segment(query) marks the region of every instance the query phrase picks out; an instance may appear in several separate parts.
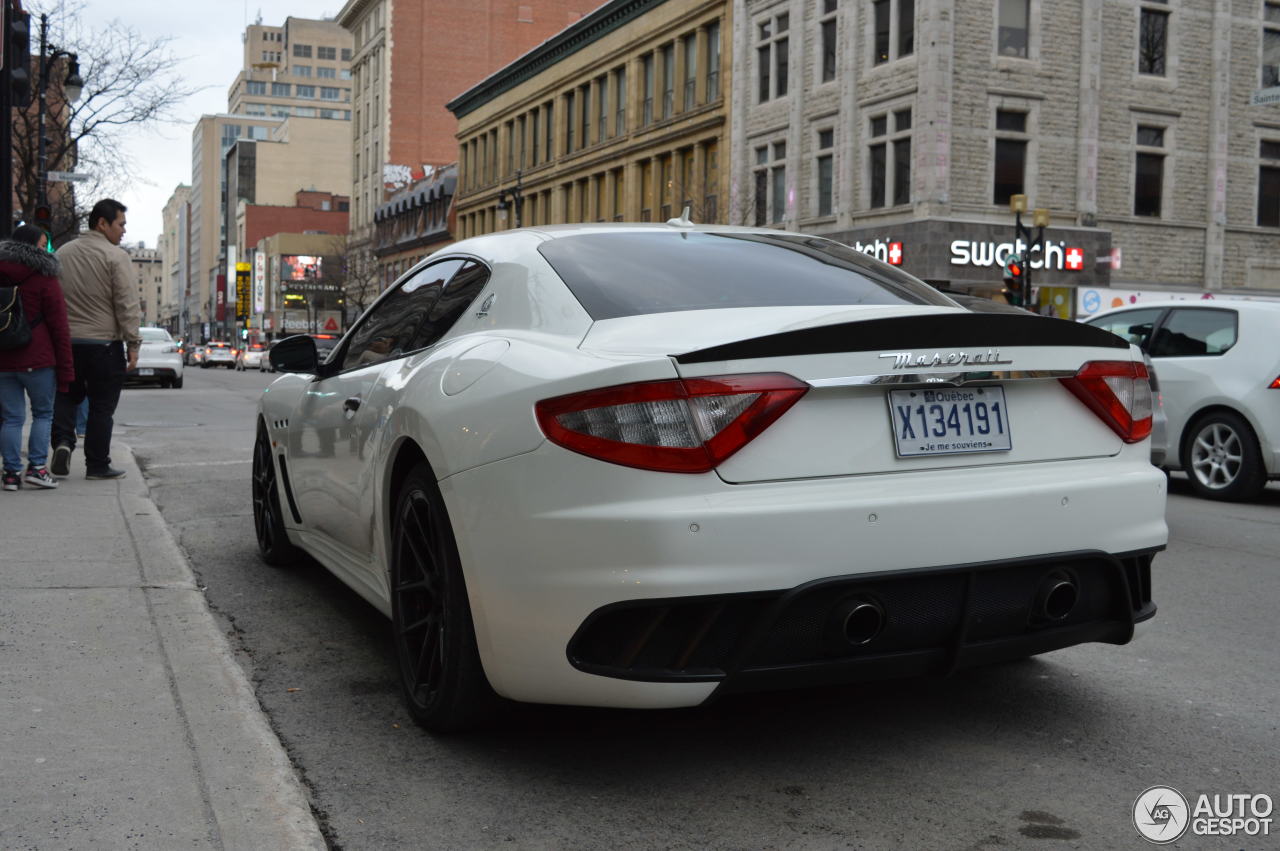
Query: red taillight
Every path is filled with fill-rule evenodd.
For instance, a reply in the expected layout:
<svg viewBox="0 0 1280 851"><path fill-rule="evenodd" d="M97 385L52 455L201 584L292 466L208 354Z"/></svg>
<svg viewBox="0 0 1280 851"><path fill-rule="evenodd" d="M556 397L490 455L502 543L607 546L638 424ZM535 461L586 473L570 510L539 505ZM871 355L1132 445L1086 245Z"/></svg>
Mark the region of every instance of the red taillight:
<svg viewBox="0 0 1280 851"><path fill-rule="evenodd" d="M700 473L710 471L755 438L807 393L809 385L785 374L757 374L647 382L592 390L541 401L536 406L537 420L549 440L572 451L621 465L666 472Z"/></svg>
<svg viewBox="0 0 1280 851"><path fill-rule="evenodd" d="M1118 434L1126 443L1136 443L1150 435L1152 428L1153 401L1146 364L1129 361L1094 361L1083 365L1074 377L1060 380L1064 385Z"/></svg>
<svg viewBox="0 0 1280 851"><path fill-rule="evenodd" d="M1270 384L1267 389L1280 389L1280 376L1277 376Z"/></svg>

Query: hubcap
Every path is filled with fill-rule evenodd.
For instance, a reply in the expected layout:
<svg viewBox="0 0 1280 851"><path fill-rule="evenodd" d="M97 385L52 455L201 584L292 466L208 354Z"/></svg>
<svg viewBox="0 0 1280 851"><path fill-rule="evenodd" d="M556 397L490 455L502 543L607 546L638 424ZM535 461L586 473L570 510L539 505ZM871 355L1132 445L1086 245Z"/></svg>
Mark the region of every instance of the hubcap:
<svg viewBox="0 0 1280 851"><path fill-rule="evenodd" d="M447 565L441 537L437 532L438 519L430 501L421 491L415 491L404 501L397 526L394 552L396 569L394 594L396 599L394 630L402 676L414 704L425 707L434 700L440 689L444 671L445 635L445 607L443 579Z"/></svg>
<svg viewBox="0 0 1280 851"><path fill-rule="evenodd" d="M1214 423L1203 428L1196 437L1193 443L1191 458L1192 471L1199 483L1209 489L1218 490L1229 486L1239 475L1243 460L1241 439L1234 429L1222 423Z"/></svg>
<svg viewBox="0 0 1280 851"><path fill-rule="evenodd" d="M276 521L272 499L275 491L275 475L269 448L265 439L260 436L255 445L252 482L252 494L255 529L260 546L264 551L269 552L274 544L276 533Z"/></svg>

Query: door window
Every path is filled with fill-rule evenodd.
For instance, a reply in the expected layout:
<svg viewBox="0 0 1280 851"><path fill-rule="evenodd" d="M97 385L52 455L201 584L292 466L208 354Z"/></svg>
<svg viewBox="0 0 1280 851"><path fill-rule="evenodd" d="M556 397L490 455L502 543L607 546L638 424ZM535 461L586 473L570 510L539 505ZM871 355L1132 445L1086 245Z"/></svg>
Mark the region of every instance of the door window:
<svg viewBox="0 0 1280 851"><path fill-rule="evenodd" d="M362 318L353 332L344 354L343 371L400 357L423 347L417 343L421 327L444 290L445 283L463 266L464 260L452 259L430 265L408 279L399 288L377 302Z"/></svg>
<svg viewBox="0 0 1280 851"><path fill-rule="evenodd" d="M1235 311L1227 309L1178 308L1173 310L1166 321L1157 332L1151 344L1150 354L1154 357L1178 357L1219 355L1230 349L1237 341L1237 316Z"/></svg>
<svg viewBox="0 0 1280 851"><path fill-rule="evenodd" d="M1165 308L1151 308L1121 312L1090 321L1089 324L1109 331L1130 343L1139 345L1146 352L1155 324Z"/></svg>

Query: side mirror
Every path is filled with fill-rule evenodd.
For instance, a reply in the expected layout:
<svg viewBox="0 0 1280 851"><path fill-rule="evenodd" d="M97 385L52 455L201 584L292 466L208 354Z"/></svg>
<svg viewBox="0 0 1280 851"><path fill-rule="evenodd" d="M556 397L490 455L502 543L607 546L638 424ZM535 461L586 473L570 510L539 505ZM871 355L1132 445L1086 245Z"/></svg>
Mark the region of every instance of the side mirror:
<svg viewBox="0 0 1280 851"><path fill-rule="evenodd" d="M315 340L309 336L304 334L287 338L277 343L269 352L269 361L275 369L282 372L316 374L319 368L319 360Z"/></svg>

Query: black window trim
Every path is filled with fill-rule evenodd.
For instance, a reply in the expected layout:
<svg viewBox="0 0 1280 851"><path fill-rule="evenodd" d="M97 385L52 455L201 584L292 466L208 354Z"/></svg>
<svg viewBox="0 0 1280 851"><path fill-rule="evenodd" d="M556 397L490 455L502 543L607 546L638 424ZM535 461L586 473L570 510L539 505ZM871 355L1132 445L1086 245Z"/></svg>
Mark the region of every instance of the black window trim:
<svg viewBox="0 0 1280 851"><path fill-rule="evenodd" d="M382 302L400 289L420 272L439 263L454 260L473 261L484 267L491 279L493 267L475 254L450 252L442 255L432 255L409 269L380 295L373 302L343 336L335 347L327 364L322 364L321 372L316 376L315 380L325 379L411 356L435 347L441 340L418 349L402 352L399 356L374 364L364 364L345 369L336 368L345 361L347 349L356 332L363 326L368 317ZM465 266L460 268L446 281L445 290L454 277ZM333 368L331 372L323 370L324 365Z"/></svg>

